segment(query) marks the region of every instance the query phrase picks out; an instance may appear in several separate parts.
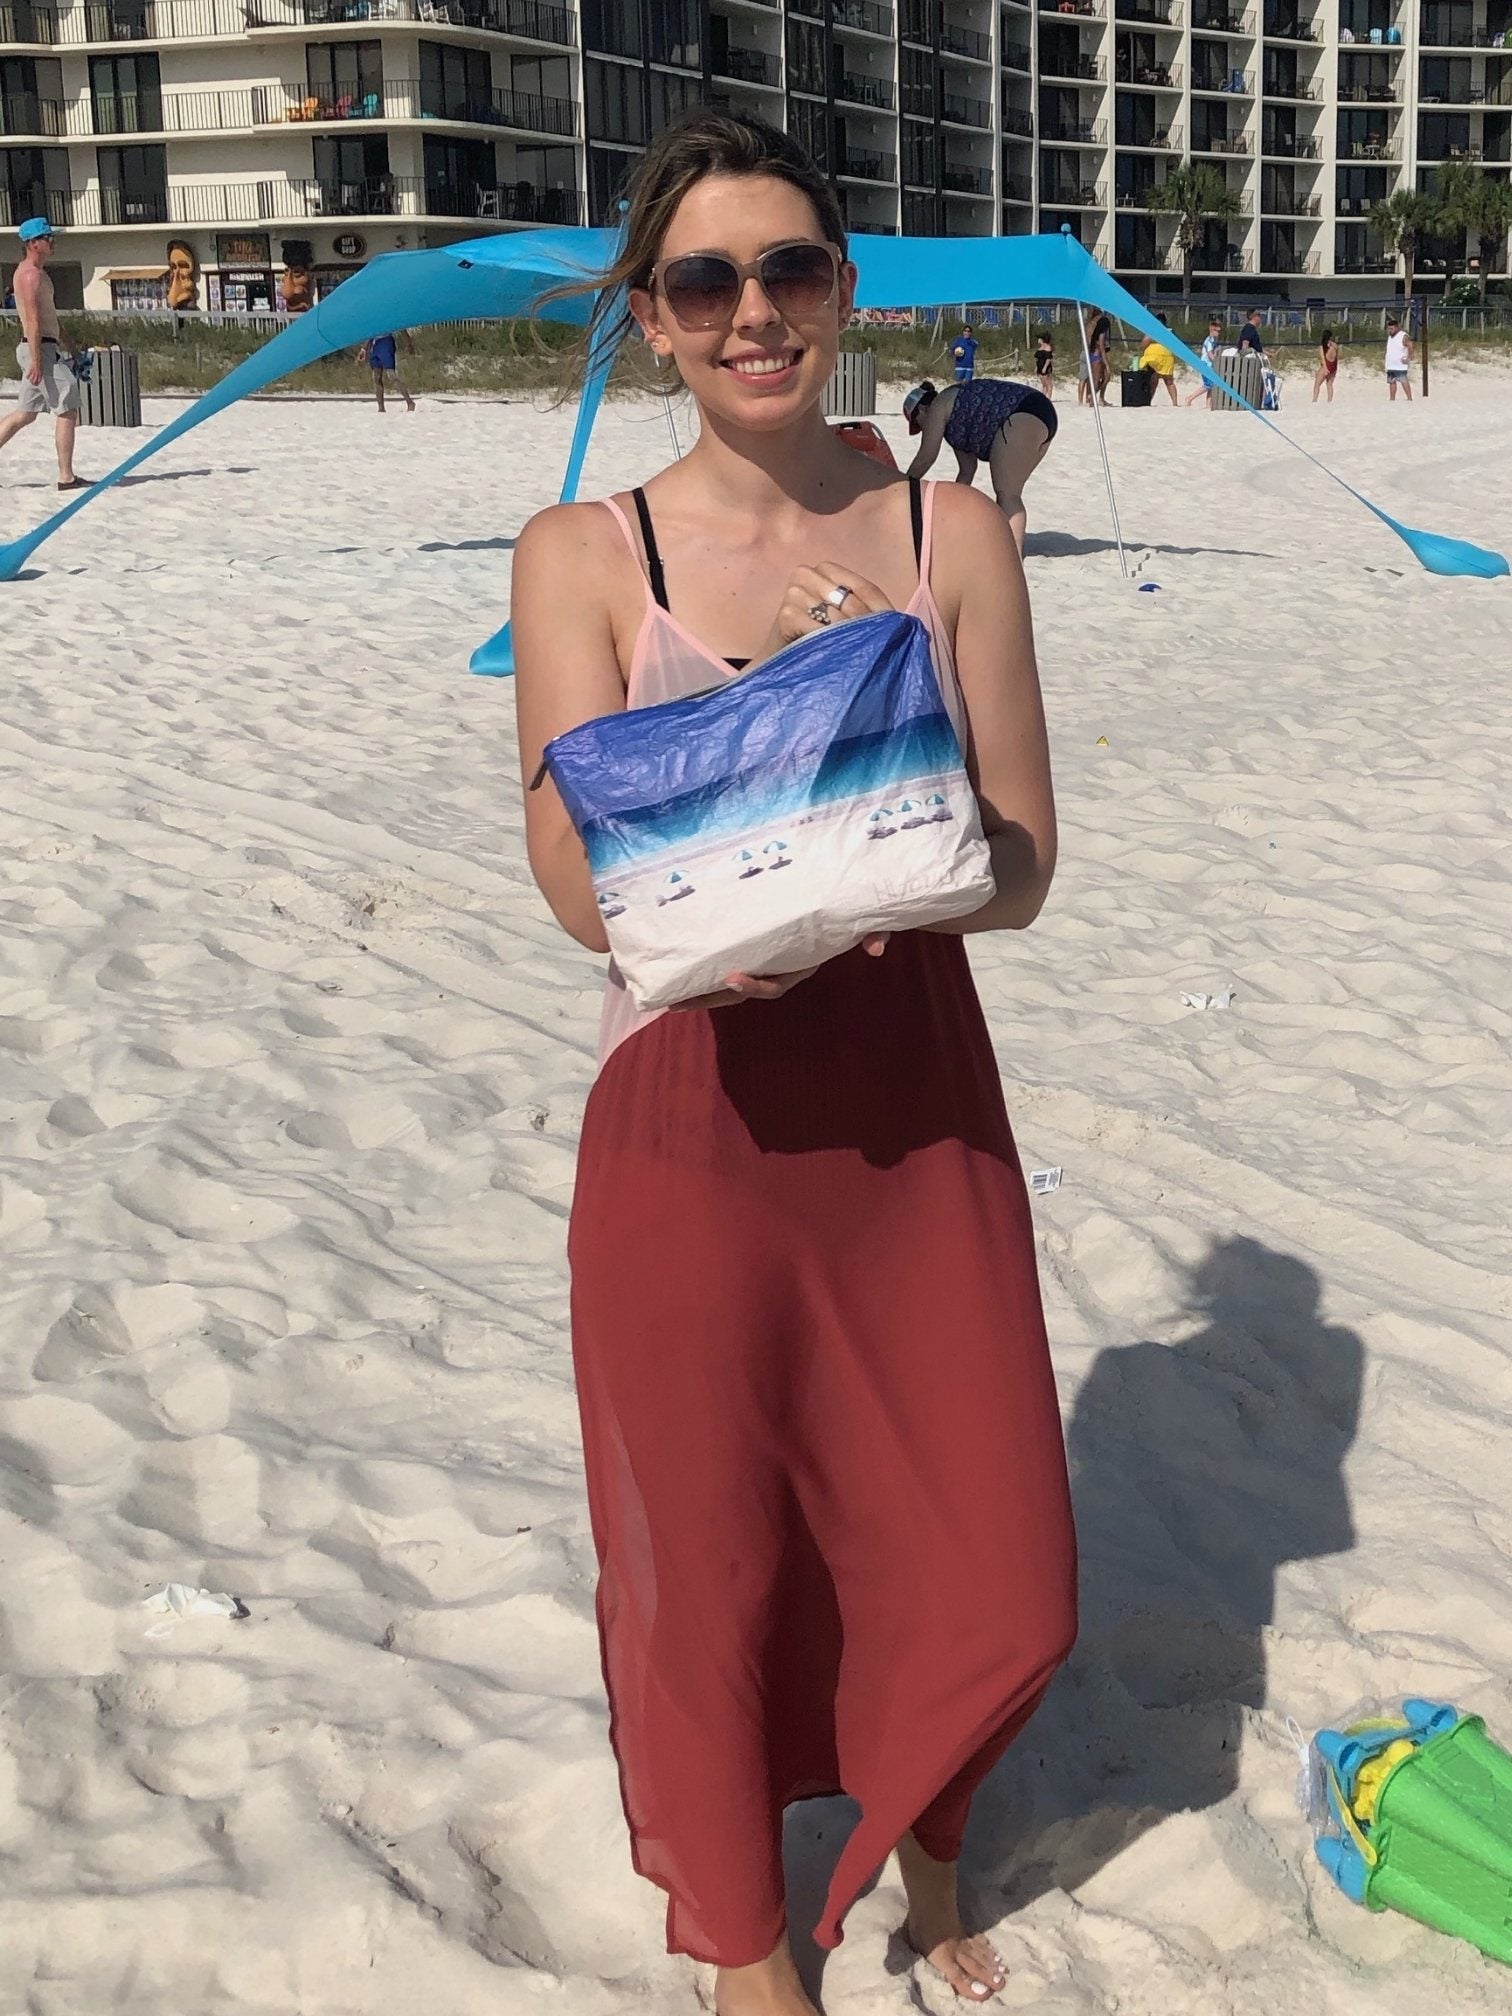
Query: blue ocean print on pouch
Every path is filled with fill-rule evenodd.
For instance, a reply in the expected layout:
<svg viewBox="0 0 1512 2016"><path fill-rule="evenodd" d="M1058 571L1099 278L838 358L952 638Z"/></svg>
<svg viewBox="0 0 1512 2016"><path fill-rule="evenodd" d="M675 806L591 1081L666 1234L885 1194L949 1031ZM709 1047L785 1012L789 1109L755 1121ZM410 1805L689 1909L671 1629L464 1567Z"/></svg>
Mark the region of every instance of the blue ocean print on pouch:
<svg viewBox="0 0 1512 2016"><path fill-rule="evenodd" d="M710 694L604 717L557 737L546 750L547 765L586 848L592 873L601 890L611 877L619 901L633 901L632 885L659 864L706 878L705 860L723 859L721 873L736 881L756 864L768 871L793 865L790 826L854 815L878 837L898 828L893 809L905 793L921 824L928 787L961 773L960 745L942 700L923 624L910 614L883 612L807 636L751 672ZM658 885L659 905L692 891L682 886Z"/></svg>

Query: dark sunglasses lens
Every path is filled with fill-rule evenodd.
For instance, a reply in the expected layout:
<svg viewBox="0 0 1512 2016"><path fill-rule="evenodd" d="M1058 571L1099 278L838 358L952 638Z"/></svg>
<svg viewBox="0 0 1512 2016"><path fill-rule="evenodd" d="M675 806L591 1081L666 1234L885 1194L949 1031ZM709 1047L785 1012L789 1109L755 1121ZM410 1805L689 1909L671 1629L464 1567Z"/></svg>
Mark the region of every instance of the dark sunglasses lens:
<svg viewBox="0 0 1512 2016"><path fill-rule="evenodd" d="M731 315L737 303L739 294L739 275L730 261L711 255L691 255L670 262L663 271L662 285L667 302L677 320L689 328L711 324Z"/></svg>
<svg viewBox="0 0 1512 2016"><path fill-rule="evenodd" d="M774 306L788 316L812 313L828 300L833 290L835 275L834 264L827 248L812 243L779 248L767 254L760 263L761 284Z"/></svg>

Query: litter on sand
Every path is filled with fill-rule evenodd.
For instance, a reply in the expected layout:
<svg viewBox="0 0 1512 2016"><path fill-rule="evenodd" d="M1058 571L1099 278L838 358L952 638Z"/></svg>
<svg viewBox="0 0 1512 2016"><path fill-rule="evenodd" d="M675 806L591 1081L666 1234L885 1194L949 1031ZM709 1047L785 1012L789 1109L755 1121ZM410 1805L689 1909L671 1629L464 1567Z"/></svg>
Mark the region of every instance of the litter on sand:
<svg viewBox="0 0 1512 2016"><path fill-rule="evenodd" d="M1062 1169L1060 1166L1032 1171L1029 1177L1029 1188L1033 1194L1043 1195L1052 1192L1060 1187L1062 1176Z"/></svg>
<svg viewBox="0 0 1512 2016"><path fill-rule="evenodd" d="M237 1598L223 1592L215 1592L174 1581L144 1600L143 1607L150 1612L163 1616L168 1620L149 1629L148 1636L159 1637L171 1632L177 1620L193 1616L220 1616L243 1620L250 1614Z"/></svg>
<svg viewBox="0 0 1512 2016"><path fill-rule="evenodd" d="M1229 1009L1233 1000L1233 989L1225 989L1219 993L1213 994L1198 992L1183 992L1181 996L1182 1005L1198 1010L1215 1009Z"/></svg>

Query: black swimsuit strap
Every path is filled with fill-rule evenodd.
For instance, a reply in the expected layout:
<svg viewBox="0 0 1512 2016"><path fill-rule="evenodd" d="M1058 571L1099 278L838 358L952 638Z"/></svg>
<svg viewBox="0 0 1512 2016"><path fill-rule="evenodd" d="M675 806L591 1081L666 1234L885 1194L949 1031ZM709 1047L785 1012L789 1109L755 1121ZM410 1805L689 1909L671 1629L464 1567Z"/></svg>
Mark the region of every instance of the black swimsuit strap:
<svg viewBox="0 0 1512 2016"><path fill-rule="evenodd" d="M912 477L909 482L912 535L917 569L922 566L923 522L922 480Z"/></svg>
<svg viewBox="0 0 1512 2016"><path fill-rule="evenodd" d="M654 598L657 604L670 614L670 606L667 594L664 571L644 490L638 486L632 493L639 522L645 551L647 570Z"/></svg>

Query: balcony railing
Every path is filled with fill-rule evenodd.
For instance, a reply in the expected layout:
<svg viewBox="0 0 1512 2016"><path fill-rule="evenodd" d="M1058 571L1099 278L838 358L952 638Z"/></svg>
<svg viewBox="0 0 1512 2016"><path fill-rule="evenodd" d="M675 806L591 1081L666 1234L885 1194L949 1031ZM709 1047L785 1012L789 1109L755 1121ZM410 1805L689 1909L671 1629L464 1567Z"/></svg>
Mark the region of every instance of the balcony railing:
<svg viewBox="0 0 1512 2016"><path fill-rule="evenodd" d="M1389 164L1400 159L1402 149L1400 140L1394 137L1353 139L1347 143L1347 159L1370 164ZM1341 158L1346 156L1346 148L1342 144L1339 151Z"/></svg>
<svg viewBox="0 0 1512 2016"><path fill-rule="evenodd" d="M60 138L67 132L67 108L63 101L29 92L10 96L0 96L0 138Z"/></svg>
<svg viewBox="0 0 1512 2016"><path fill-rule="evenodd" d="M1251 37L1254 32L1254 17L1251 13L1218 5L1198 6L1194 10L1192 29L1197 33L1233 35Z"/></svg>
<svg viewBox="0 0 1512 2016"><path fill-rule="evenodd" d="M1209 135L1205 137L1193 136L1192 151L1194 155L1220 155L1228 157L1248 158L1252 153L1252 143L1248 135L1237 134L1233 135Z"/></svg>
<svg viewBox="0 0 1512 2016"><path fill-rule="evenodd" d="M1150 28L1180 28L1183 18L1183 10L1179 0L1116 0L1115 17L1118 22Z"/></svg>
<svg viewBox="0 0 1512 2016"><path fill-rule="evenodd" d="M1182 128L1177 124L1144 135L1133 137L1120 136L1115 129L1115 146L1120 149L1139 149L1166 152L1180 152L1182 147Z"/></svg>
<svg viewBox="0 0 1512 2016"><path fill-rule="evenodd" d="M1242 247L1230 244L1215 253L1211 253L1207 247L1198 246L1194 260L1194 271L1207 274L1253 274L1255 270L1254 260ZM1182 270L1182 259L1179 249L1173 246L1166 260L1166 270L1178 271Z"/></svg>
<svg viewBox="0 0 1512 2016"><path fill-rule="evenodd" d="M58 122L50 129L52 137L111 137L147 134L217 134L290 123L321 124L427 118L568 137L577 133L577 106L571 99L497 90L471 99L448 101L439 92L414 80L385 79L378 88L331 97L301 86L255 86L248 89L106 94L81 98L68 105L47 101Z"/></svg>
<svg viewBox="0 0 1512 2016"><path fill-rule="evenodd" d="M1040 67L1042 77L1089 82L1102 81L1106 75L1105 59L1092 57L1077 53L1058 54L1051 50L1046 50L1042 43Z"/></svg>
<svg viewBox="0 0 1512 2016"><path fill-rule="evenodd" d="M1073 16L1086 19L1106 19L1106 11L1104 0L1038 0L1040 12L1061 17Z"/></svg>
<svg viewBox="0 0 1512 2016"><path fill-rule="evenodd" d="M876 4L871 0L836 0L832 17L836 27L853 29L873 35L890 38L893 33L894 17L892 8Z"/></svg>
<svg viewBox="0 0 1512 2016"><path fill-rule="evenodd" d="M1263 34L1268 38L1286 40L1299 43L1317 43L1320 39L1317 29L1312 24L1296 19L1282 20L1273 15L1266 15Z"/></svg>
<svg viewBox="0 0 1512 2016"><path fill-rule="evenodd" d="M941 96L941 118L952 123L983 129L991 127L992 109L989 102L946 92Z"/></svg>
<svg viewBox="0 0 1512 2016"><path fill-rule="evenodd" d="M1382 83L1339 85L1338 96L1340 103L1394 104L1399 102L1398 93L1394 85ZM1305 95L1316 96L1316 87L1309 87ZM1433 102L1425 97L1420 97L1420 102Z"/></svg>
<svg viewBox="0 0 1512 2016"><path fill-rule="evenodd" d="M860 73L842 73L834 84L836 98L847 103L890 111L894 104L894 88L891 79Z"/></svg>
<svg viewBox="0 0 1512 2016"><path fill-rule="evenodd" d="M1321 95L1321 86L1317 81L1300 78L1287 78L1283 76L1270 76L1265 79L1264 90L1266 96L1294 102L1318 102Z"/></svg>
<svg viewBox="0 0 1512 2016"><path fill-rule="evenodd" d="M440 185L412 177L385 176L367 181L333 182L304 179L170 185L166 190L125 192L109 188L47 192L48 213L54 223L73 228L111 228L130 225L203 225L306 221L327 217L442 217L554 224L581 223L581 199L575 190L540 189L527 182L496 185ZM0 229L15 224L9 192L0 185Z"/></svg>
<svg viewBox="0 0 1512 2016"><path fill-rule="evenodd" d="M1314 160L1321 158L1320 142L1315 138L1299 136L1282 136L1273 134L1262 141L1262 154L1280 158Z"/></svg>
<svg viewBox="0 0 1512 2016"><path fill-rule="evenodd" d="M989 169L946 162L941 169L941 184L945 191L980 196L990 196L992 192L992 177Z"/></svg>
<svg viewBox="0 0 1512 2016"><path fill-rule="evenodd" d="M1334 267L1336 273L1346 275L1390 274L1396 271L1396 259L1387 255L1355 256L1335 254Z"/></svg>
<svg viewBox="0 0 1512 2016"><path fill-rule="evenodd" d="M947 22L941 26L940 47L945 53L974 61L989 62L991 55L991 41L988 35L970 28Z"/></svg>
<svg viewBox="0 0 1512 2016"><path fill-rule="evenodd" d="M780 67L776 57L760 50L741 48L731 49L713 60L712 73L716 77L742 82L751 85L777 87L780 83Z"/></svg>
<svg viewBox="0 0 1512 2016"><path fill-rule="evenodd" d="M1002 68L1029 73L1031 69L1031 52L1028 44L1014 41L1005 41L1002 46L1000 59Z"/></svg>
<svg viewBox="0 0 1512 2016"><path fill-rule="evenodd" d="M1181 65L1154 64L1143 63L1131 66L1119 61L1115 65L1115 82L1128 87L1178 91L1183 87Z"/></svg>
<svg viewBox="0 0 1512 2016"><path fill-rule="evenodd" d="M83 6L55 7L25 4L25 0L4 0L0 7L0 43L50 47L242 38L249 30L294 31L340 25L392 22L468 27L568 49L575 44L574 15L546 0L87 0Z"/></svg>
<svg viewBox="0 0 1512 2016"><path fill-rule="evenodd" d="M1030 177L1021 174L1004 177L1002 193L1006 201L1021 204L1031 204L1033 200L1033 186Z"/></svg>
<svg viewBox="0 0 1512 2016"><path fill-rule="evenodd" d="M255 29L286 29L392 21L438 26L458 26L504 34L561 47L576 46L574 16L566 9L549 4L549 0L245 0L245 25Z"/></svg>
<svg viewBox="0 0 1512 2016"><path fill-rule="evenodd" d="M1420 49L1470 49L1474 50L1505 49L1509 46L1503 34L1493 34L1483 29L1467 29L1442 26L1426 15L1418 44ZM1377 48L1382 45L1362 44L1356 45Z"/></svg>
<svg viewBox="0 0 1512 2016"><path fill-rule="evenodd" d="M1005 106L1001 112L1002 128L1005 135L1027 139L1031 139L1033 135L1033 119L1031 113L1020 108Z"/></svg>
<svg viewBox="0 0 1512 2016"><path fill-rule="evenodd" d="M1315 196L1306 198L1274 196L1268 200L1262 199L1261 212L1263 216L1283 217L1301 219L1318 218L1321 213L1321 201Z"/></svg>
<svg viewBox="0 0 1512 2016"><path fill-rule="evenodd" d="M889 183L896 182L896 157L890 154L867 150L847 149L840 156L836 172L841 176L853 179Z"/></svg>
<svg viewBox="0 0 1512 2016"><path fill-rule="evenodd" d="M1262 259L1262 272L1283 275L1316 275L1320 273L1320 259L1317 253L1300 256L1294 253L1284 254L1274 252L1268 260Z"/></svg>
<svg viewBox="0 0 1512 2016"><path fill-rule="evenodd" d="M1041 186L1041 206L1062 209L1102 210L1106 208L1106 183L1072 183L1060 182Z"/></svg>
<svg viewBox="0 0 1512 2016"><path fill-rule="evenodd" d="M1106 142L1107 127L1105 121L1060 120L1042 123L1040 140L1059 144L1102 147Z"/></svg>
<svg viewBox="0 0 1512 2016"><path fill-rule="evenodd" d="M1192 89L1194 93L1248 97L1254 96L1254 73L1246 70L1214 67L1193 68Z"/></svg>

